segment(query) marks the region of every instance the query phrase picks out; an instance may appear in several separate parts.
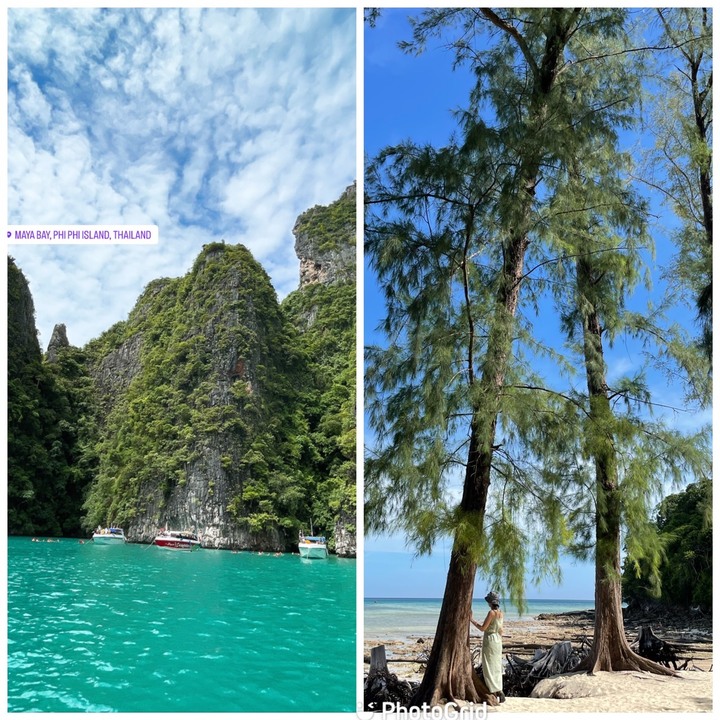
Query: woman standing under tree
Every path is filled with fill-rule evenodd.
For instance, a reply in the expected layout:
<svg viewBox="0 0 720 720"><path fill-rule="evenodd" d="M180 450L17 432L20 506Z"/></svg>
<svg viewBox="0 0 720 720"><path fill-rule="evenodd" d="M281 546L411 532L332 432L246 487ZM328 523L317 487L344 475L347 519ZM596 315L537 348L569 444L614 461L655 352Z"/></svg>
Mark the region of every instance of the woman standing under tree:
<svg viewBox="0 0 720 720"><path fill-rule="evenodd" d="M484 633L482 648L482 670L485 684L491 693L495 694L500 702L505 702L505 696L502 689L502 638L503 614L499 607L499 595L492 590L483 598L490 604L490 609L482 625L471 616L471 623Z"/></svg>

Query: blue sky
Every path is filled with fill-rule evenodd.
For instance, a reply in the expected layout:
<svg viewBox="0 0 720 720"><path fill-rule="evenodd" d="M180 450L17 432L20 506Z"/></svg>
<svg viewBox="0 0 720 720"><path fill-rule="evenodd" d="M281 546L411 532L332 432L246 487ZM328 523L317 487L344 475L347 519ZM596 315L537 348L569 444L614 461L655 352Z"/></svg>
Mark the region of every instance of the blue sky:
<svg viewBox="0 0 720 720"><path fill-rule="evenodd" d="M371 537L365 539L364 597L369 598L439 598L443 596L452 545L450 538L442 541L434 548L432 555L416 556L406 547L402 536L387 537ZM560 586L550 579L533 586L528 576L526 594L527 599L543 599L592 600L594 596L594 564L563 557L561 565L563 579ZM475 598L481 598L491 588L489 579L478 576L475 588Z"/></svg>
<svg viewBox="0 0 720 720"><path fill-rule="evenodd" d="M452 69L449 52L431 43L421 56L407 55L397 48L397 41L410 39L412 33L406 18L415 11L402 9L384 9L374 29L366 28L364 54L364 135L366 156L371 157L384 147L406 139L421 143L445 144L456 127L452 111L463 105L473 80L466 68ZM430 557L416 557L401 536L365 538L365 597L442 597L451 547L450 539L441 542ZM561 561L562 582L558 585L551 581L535 586L529 583L525 593L528 598L587 599L594 595L594 566L564 557ZM365 262L365 344L384 344L385 338L375 330L385 311L370 266ZM657 198L649 198L661 216L652 231L657 245L657 255L651 266L657 300L663 289L658 268L669 260L672 250L666 233L674 222L660 207ZM640 348L630 338L622 337L607 355L609 382L641 365ZM655 401L675 407L682 406L682 388L667 382L664 376L651 372L647 379ZM680 413L658 409L655 417L666 415L672 425L694 430L711 420L711 411ZM563 343L559 327L554 329L545 317L537 320L546 336L557 345ZM640 291L629 303L634 308L644 308L650 296ZM685 307L675 310L675 319L694 317L694 310ZM487 591L487 579L478 577L475 593ZM365 424L365 445L373 445L372 429ZM638 146L644 141L637 137L625 137L627 144Z"/></svg>
<svg viewBox="0 0 720 720"><path fill-rule="evenodd" d="M8 223L13 224L157 224L160 238L158 246L11 246L9 250L31 283L42 347L46 346L55 323L66 323L70 343L80 346L127 315L144 286L154 278L184 275L205 242L244 243L268 272L280 299L297 287L300 273L291 230L298 215L314 205L332 203L356 177L356 30L354 9L56 9L11 9L8 14Z"/></svg>

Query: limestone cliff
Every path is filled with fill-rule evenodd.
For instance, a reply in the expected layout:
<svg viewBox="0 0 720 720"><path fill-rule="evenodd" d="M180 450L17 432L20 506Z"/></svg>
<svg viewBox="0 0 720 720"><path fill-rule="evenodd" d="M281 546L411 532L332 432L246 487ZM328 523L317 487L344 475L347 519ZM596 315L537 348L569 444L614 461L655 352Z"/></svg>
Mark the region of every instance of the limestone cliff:
<svg viewBox="0 0 720 720"><path fill-rule="evenodd" d="M8 422L7 469L8 533L13 534L76 535L80 533L80 507L92 464L90 442L81 446L80 437L81 414L91 405L90 381L83 367L83 359L75 349L70 348L61 328L53 336L52 362L44 362L38 339L34 313L34 305L28 284L21 270L8 258L8 353L7 386L8 390L7 417Z"/></svg>
<svg viewBox="0 0 720 720"><path fill-rule="evenodd" d="M300 289L315 283L328 284L354 280L356 269L355 259L356 241L356 187L354 183L347 188L340 198L329 206L316 206L303 213L297 220L293 229L296 253L300 261Z"/></svg>
<svg viewBox="0 0 720 720"><path fill-rule="evenodd" d="M15 357L19 363L39 362L41 355L35 322L35 312L33 300L26 278L12 258L8 258L8 354Z"/></svg>
<svg viewBox="0 0 720 720"><path fill-rule="evenodd" d="M70 347L65 324L57 324L54 328L46 353L46 358L48 362L57 362L60 354L63 349Z"/></svg>
<svg viewBox="0 0 720 720"><path fill-rule="evenodd" d="M221 243L206 244L184 277L156 279L147 285L129 316L80 349L69 345L65 325L56 325L44 362L35 336L33 302L22 274L13 272L9 295L12 337L11 414L19 431L11 433L10 532L60 534L86 532L99 524L121 524L132 542L150 542L161 528L195 529L208 547L294 551L299 531L327 534L331 549L345 556L355 555L355 195L353 186L330 208L316 207L301 216L295 227L302 262L318 270L312 278L303 273L300 288L279 304L267 274L244 246ZM43 408L40 420L32 410Z"/></svg>
<svg viewBox="0 0 720 720"><path fill-rule="evenodd" d="M102 438L98 473L85 504L87 527L113 522L122 525L131 541L150 541L162 527L195 529L209 547L290 551L296 546L297 533L313 527L329 536L332 548L345 555L355 554L354 387L354 234L343 225L334 251L320 250L325 280L296 291L294 301L279 305L267 274L244 246L216 243L205 246L188 274L179 278L150 282L127 319L87 345L99 401ZM310 306L320 320L310 333L298 316ZM320 244L301 232L305 250L312 253ZM314 221L298 223L307 230L322 216L322 209L314 208ZM343 197L347 212L351 188Z"/></svg>
<svg viewBox="0 0 720 720"><path fill-rule="evenodd" d="M300 328L300 341L310 359L319 405L317 413L311 413L311 429L319 434L325 434L324 452L319 473L329 508L313 507L313 519L331 525L332 544L338 555L355 558L357 541L356 516L356 465L355 461L356 413L355 400L356 355L355 326L356 304L356 189L354 184L345 190L342 196L328 207L315 207L299 217L294 228L296 252L301 262L299 289L286 298L282 306L296 328Z"/></svg>
<svg viewBox="0 0 720 720"><path fill-rule="evenodd" d="M122 522L130 540L150 541L161 527L192 528L201 533L207 544L219 547L261 547L284 550L287 540L278 529L278 508L269 505L259 512L261 499L248 490L261 479L253 458L274 440L282 444L281 432L272 438L266 434L280 384L277 379L290 371L284 347L286 328L267 275L243 246L216 244L206 246L185 278L149 285L124 324L113 329L110 337L101 337L92 350L96 360L93 371L106 414L104 447L98 478L88 498L89 523Z"/></svg>

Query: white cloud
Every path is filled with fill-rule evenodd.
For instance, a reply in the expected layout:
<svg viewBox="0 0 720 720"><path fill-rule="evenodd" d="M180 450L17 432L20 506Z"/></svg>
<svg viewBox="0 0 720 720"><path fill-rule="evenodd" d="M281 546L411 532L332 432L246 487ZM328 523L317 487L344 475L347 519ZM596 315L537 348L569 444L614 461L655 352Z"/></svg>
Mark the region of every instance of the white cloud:
<svg viewBox="0 0 720 720"><path fill-rule="evenodd" d="M54 322L66 322L72 343L82 344L125 316L146 283L157 277L184 274L205 242L222 239L246 244L269 272L280 298L297 286L298 266L291 229L297 216L312 205L333 202L355 177L355 11L311 9L261 9L33 10L9 10L9 128L8 216L11 224L158 223L161 241L157 248L117 247L101 257L89 248L14 247L10 249L30 281L43 340L47 342Z"/></svg>
<svg viewBox="0 0 720 720"><path fill-rule="evenodd" d="M21 68L20 72L14 73L14 78L18 85L16 112L21 116L25 116L32 117L37 125L41 127L50 123L52 110L51 106L37 85L32 79L31 74Z"/></svg>

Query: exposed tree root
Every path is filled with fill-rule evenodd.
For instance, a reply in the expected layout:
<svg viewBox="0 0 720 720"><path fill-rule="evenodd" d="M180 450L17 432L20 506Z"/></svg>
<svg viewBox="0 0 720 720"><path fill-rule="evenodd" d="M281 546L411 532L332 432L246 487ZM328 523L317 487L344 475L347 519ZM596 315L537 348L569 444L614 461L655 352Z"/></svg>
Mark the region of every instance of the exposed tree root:
<svg viewBox="0 0 720 720"><path fill-rule="evenodd" d="M463 677L449 677L443 682L439 682L430 688L424 689L420 686L410 702L410 707L435 706L451 702L456 703L460 701L479 704L485 703L489 706L494 706L498 704L496 696L490 692L482 680L475 672L471 671L470 678L466 677L467 673L462 673Z"/></svg>
<svg viewBox="0 0 720 720"><path fill-rule="evenodd" d="M484 702L491 706L496 705L498 701L472 667L469 650L459 658L455 655L448 665L441 663L437 666L446 668L443 672L438 671L431 673L427 668L423 680L410 701L410 707L435 706L449 702L456 703L460 701L480 704Z"/></svg>
<svg viewBox="0 0 720 720"><path fill-rule="evenodd" d="M660 675L678 677L677 673L671 669L637 654L625 643L623 647L615 647L612 652L598 653L593 652L577 666L576 671L585 671L589 674L593 675L598 672L629 671L643 671Z"/></svg>

